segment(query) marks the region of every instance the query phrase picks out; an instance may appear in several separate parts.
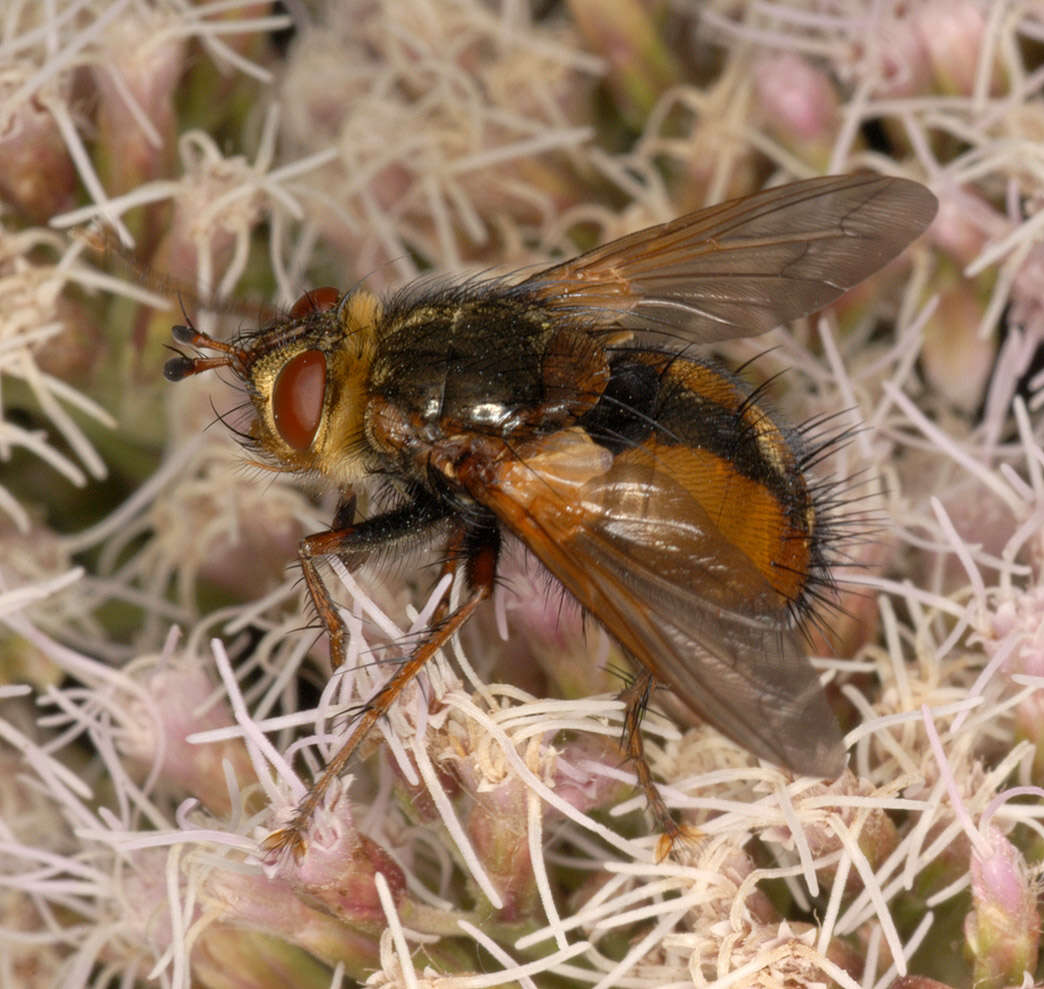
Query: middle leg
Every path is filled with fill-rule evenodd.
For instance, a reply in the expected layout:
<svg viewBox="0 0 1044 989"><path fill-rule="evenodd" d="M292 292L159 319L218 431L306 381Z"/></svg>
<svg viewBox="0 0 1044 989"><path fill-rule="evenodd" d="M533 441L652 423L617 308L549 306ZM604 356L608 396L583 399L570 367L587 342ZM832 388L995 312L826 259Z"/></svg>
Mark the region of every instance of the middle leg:
<svg viewBox="0 0 1044 989"><path fill-rule="evenodd" d="M657 862L661 861L669 854L676 840L694 838L697 833L678 824L660 793L645 755L643 738L641 732L641 722L656 682L652 674L642 667L634 679L617 695L625 704L625 711L622 744L635 769L639 786L645 795L649 809L661 834L657 849Z"/></svg>

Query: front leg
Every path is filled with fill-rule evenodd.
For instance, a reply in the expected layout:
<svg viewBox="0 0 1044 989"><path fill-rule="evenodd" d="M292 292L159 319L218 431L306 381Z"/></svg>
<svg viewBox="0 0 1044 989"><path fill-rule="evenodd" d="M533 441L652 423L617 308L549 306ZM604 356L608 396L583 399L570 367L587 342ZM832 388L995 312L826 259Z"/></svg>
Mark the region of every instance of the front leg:
<svg viewBox="0 0 1044 989"><path fill-rule="evenodd" d="M303 576L315 609L328 634L331 666L335 670L344 660L346 648L344 624L318 568L317 559L334 555L342 557L350 568L360 565L374 549L390 548L421 537L447 517L450 512L446 506L430 498L418 497L402 507L356 524L348 524L354 513L354 499L342 501L335 516L335 528L307 536L299 545L298 554Z"/></svg>
<svg viewBox="0 0 1044 989"><path fill-rule="evenodd" d="M449 538L441 573L454 575L463 564L468 596L452 611L441 605L428 629L416 642L411 652L385 684L381 686L360 710L344 743L328 762L321 776L315 780L288 825L272 833L261 845L266 851L278 853L289 849L299 859L306 848L304 834L312 814L330 785L340 774L358 747L406 686L437 651L442 648L493 591L500 544L499 529L494 525L481 525L471 528L459 524ZM349 552L358 551L358 544L353 540Z"/></svg>

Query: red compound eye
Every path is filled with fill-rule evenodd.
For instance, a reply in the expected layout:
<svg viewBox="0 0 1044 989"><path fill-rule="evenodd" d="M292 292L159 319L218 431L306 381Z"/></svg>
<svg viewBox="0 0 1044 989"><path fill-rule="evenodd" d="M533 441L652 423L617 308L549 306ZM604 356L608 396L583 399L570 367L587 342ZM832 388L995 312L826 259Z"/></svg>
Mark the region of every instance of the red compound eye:
<svg viewBox="0 0 1044 989"><path fill-rule="evenodd" d="M322 312L334 308L340 300L341 294L338 289L328 286L324 286L307 292L298 298L290 310L290 318L297 319L312 313Z"/></svg>
<svg viewBox="0 0 1044 989"><path fill-rule="evenodd" d="M278 373L272 393L273 412L276 428L284 441L295 450L306 450L310 445L321 420L326 383L326 362L324 354L317 350L308 350L297 355Z"/></svg>

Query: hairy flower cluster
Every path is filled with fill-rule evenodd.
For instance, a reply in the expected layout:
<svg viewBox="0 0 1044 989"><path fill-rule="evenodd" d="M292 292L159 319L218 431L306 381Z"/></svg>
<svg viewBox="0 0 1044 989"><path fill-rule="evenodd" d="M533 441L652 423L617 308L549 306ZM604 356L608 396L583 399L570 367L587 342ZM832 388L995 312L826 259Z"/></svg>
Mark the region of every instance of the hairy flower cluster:
<svg viewBox="0 0 1044 989"><path fill-rule="evenodd" d="M1039 888L1044 834L1044 382L1037 357L1044 339L1042 11L1017 0L788 0L658 4L629 0L337 0L283 5L252 0L7 0L0 25L0 987L518 986L995 989L1041 985ZM940 215L920 243L827 311L762 338L729 342L718 356L747 369L786 418L851 429L850 441L817 469L866 538L848 546L836 611L809 634L816 665L847 733L848 769L833 782L799 778L756 760L656 692L642 730L663 798L687 831L664 858L621 744L623 654L517 546L506 551L495 598L413 681L309 819L297 855L267 850L364 706L446 600L460 595L428 557L323 566L349 631L346 662L332 671L295 563L298 540L329 525L338 497L252 463L234 438L247 427L243 397L213 374L172 388L160 376L174 321L221 336L255 327L315 285L397 287L420 274L533 266L768 183L862 169L925 182L940 199Z"/></svg>

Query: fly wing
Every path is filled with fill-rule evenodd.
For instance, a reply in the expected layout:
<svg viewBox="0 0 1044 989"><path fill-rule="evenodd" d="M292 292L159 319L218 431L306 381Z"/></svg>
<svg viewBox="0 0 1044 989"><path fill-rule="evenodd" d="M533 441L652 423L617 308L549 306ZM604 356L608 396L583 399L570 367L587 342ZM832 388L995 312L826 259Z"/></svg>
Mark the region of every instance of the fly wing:
<svg viewBox="0 0 1044 989"><path fill-rule="evenodd" d="M927 188L908 180L868 174L823 177L777 187L746 198L732 200L626 236L530 278L522 284L535 292L547 307L588 317L595 329L615 327L661 334L692 343L706 343L759 334L822 308L892 260L931 223L938 203Z"/></svg>
<svg viewBox="0 0 1044 989"><path fill-rule="evenodd" d="M629 652L706 721L756 755L804 774L833 777L841 772L845 759L838 726L791 620L789 603L748 556L734 545L686 485L688 470L701 467L684 447L674 447L669 458L657 458L644 445L613 455L576 430L544 440L542 450L499 463L471 493L512 529L561 583ZM777 521L754 514L748 520L752 527L777 525Z"/></svg>

